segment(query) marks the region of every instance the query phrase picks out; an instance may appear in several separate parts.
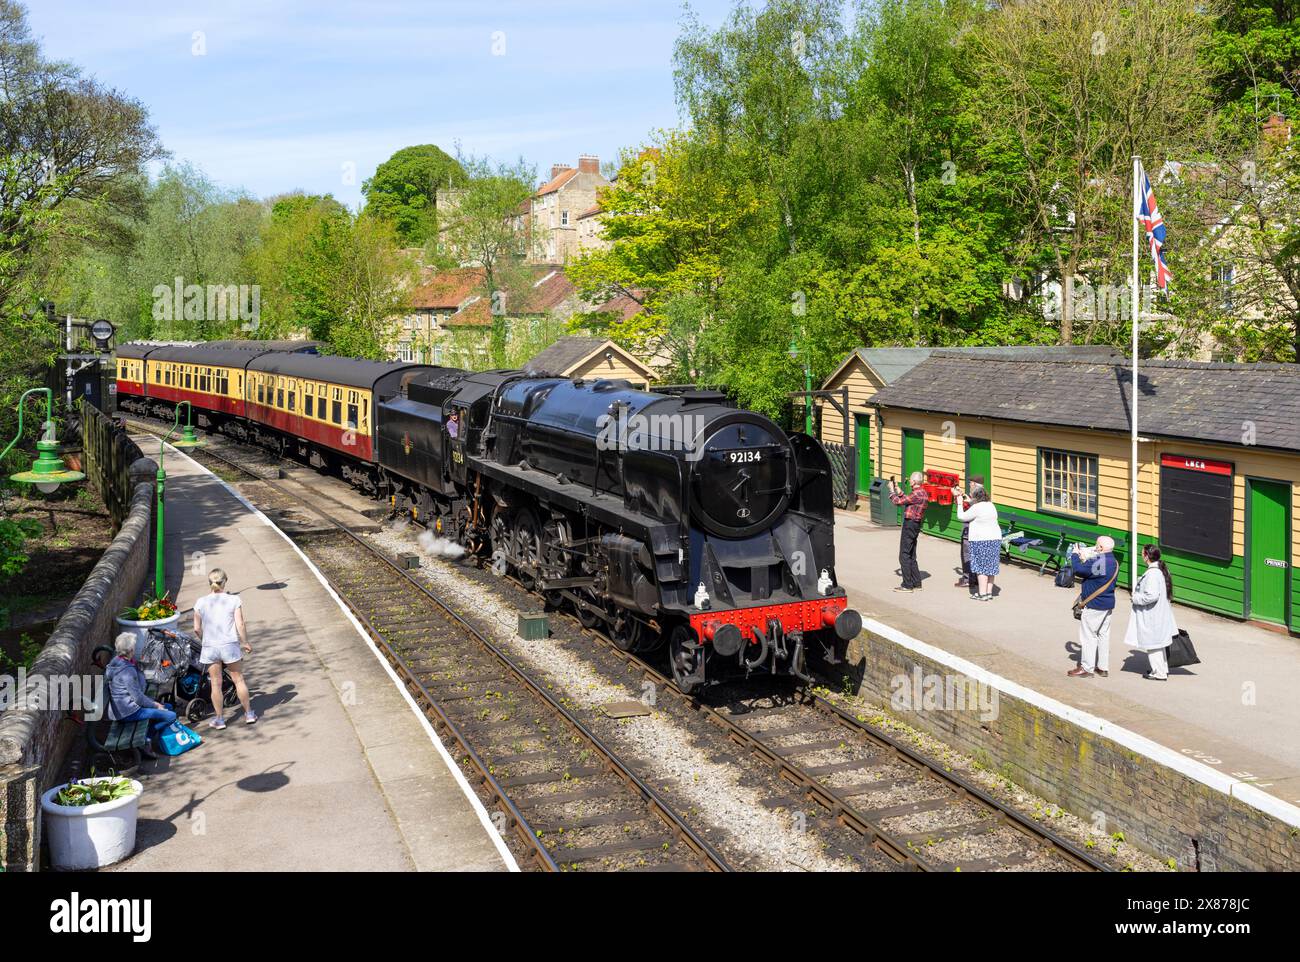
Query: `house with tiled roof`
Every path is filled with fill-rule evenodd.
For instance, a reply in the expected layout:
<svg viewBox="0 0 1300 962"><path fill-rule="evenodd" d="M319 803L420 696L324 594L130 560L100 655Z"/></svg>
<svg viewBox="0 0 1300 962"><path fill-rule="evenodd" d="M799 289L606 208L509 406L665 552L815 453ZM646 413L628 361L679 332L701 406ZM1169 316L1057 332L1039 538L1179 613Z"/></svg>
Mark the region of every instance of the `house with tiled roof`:
<svg viewBox="0 0 1300 962"><path fill-rule="evenodd" d="M535 263L563 264L577 253L580 247L578 219L597 205L598 191L610 183L601 173L599 158L593 155L581 155L576 168L562 163L552 166L549 180L541 185L532 197L529 216L533 234L533 248L530 260Z"/></svg>
<svg viewBox="0 0 1300 962"><path fill-rule="evenodd" d="M647 363L610 339L596 337L566 336L560 338L525 363L523 368L529 372L569 378L627 380L635 387L645 389L654 379L654 371Z"/></svg>
<svg viewBox="0 0 1300 962"><path fill-rule="evenodd" d="M1026 537L1012 557L1048 564L1063 541L1090 541L1105 533L1118 541L1121 585L1128 584L1131 528L1136 520L1140 544L1157 543L1177 585L1177 601L1227 615L1300 629L1300 598L1291 572L1300 559L1300 534L1292 521L1300 506L1300 366L1143 359L1137 385L1137 515L1131 513L1130 435L1134 393L1128 358L936 351L879 389L868 403L876 415L873 453L877 476L905 478L914 470L938 470L964 478L981 475L1006 527ZM927 509L923 531L956 540L961 530L950 505L936 504Z"/></svg>
<svg viewBox="0 0 1300 962"><path fill-rule="evenodd" d="M576 313L610 312L623 321L643 308L638 301L624 295L597 306L583 300L559 264L537 264L530 265L531 279L526 289L504 293L493 302L485 293L484 270L480 267L465 267L442 271L426 271L423 282L413 291L409 308L399 321L391 352L396 359L429 363L447 363L449 337L457 335L463 348L475 354L471 341L485 353L490 334L494 307L507 318L507 341L519 334L535 332L540 321L565 323Z"/></svg>

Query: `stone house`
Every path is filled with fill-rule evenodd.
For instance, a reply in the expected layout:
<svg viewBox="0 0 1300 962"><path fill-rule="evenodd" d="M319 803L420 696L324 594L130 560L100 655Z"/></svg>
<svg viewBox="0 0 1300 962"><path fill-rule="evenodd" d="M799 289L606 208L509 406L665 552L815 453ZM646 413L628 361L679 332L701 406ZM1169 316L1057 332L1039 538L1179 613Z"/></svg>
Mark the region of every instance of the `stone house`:
<svg viewBox="0 0 1300 962"><path fill-rule="evenodd" d="M576 168L561 164L552 166L550 179L539 187L532 199L528 218L533 231L533 245L529 260L534 263L563 264L579 252L579 216L591 212L597 204L598 191L610 183L601 173L599 158L593 155L581 155Z"/></svg>

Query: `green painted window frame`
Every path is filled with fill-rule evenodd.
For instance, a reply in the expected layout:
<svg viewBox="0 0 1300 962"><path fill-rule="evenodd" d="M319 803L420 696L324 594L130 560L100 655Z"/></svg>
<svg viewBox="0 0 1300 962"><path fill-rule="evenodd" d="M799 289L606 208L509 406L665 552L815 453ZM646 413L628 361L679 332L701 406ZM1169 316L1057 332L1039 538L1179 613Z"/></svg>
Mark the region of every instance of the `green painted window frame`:
<svg viewBox="0 0 1300 962"><path fill-rule="evenodd" d="M1092 521L1098 523L1100 498L1100 459L1098 454L1054 447L1038 446L1036 450L1036 503L1038 512L1068 519ZM1097 468L1095 474L1097 489L1093 513L1078 512L1055 505L1046 505L1043 500L1044 452L1091 459Z"/></svg>

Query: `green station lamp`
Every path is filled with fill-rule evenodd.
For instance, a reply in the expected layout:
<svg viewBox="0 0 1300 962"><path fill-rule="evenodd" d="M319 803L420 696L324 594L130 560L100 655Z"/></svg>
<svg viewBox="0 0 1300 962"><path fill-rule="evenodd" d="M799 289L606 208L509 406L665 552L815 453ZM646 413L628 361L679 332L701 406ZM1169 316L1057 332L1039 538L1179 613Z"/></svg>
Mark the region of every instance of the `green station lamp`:
<svg viewBox="0 0 1300 962"><path fill-rule="evenodd" d="M165 592L165 574L164 541L165 534L164 501L166 477L164 466L165 448L169 442L178 449L190 449L200 446L203 442L196 436L192 422L192 404L188 401L181 401L175 407L173 424L167 435L161 438L156 479L155 597L162 598ZM180 425L180 415L182 406L186 409L186 426L182 429ZM170 440L179 429L182 433L181 437L175 441Z"/></svg>
<svg viewBox="0 0 1300 962"><path fill-rule="evenodd" d="M805 384L805 433L811 436L813 432L813 421L811 396L812 390L811 367L798 339L792 336L787 355L796 362L802 357L804 361L803 365Z"/></svg>
<svg viewBox="0 0 1300 962"><path fill-rule="evenodd" d="M80 481L85 478L84 473L67 469L59 454L59 446L54 429L52 391L48 388L33 388L23 392L17 403L18 429L15 437L0 454L0 462L10 452L22 437L26 399L33 394L45 394L46 414L43 437L36 442L38 454L30 470L16 473L10 476L10 480L22 484L31 484L42 494L50 494L57 490L60 484Z"/></svg>

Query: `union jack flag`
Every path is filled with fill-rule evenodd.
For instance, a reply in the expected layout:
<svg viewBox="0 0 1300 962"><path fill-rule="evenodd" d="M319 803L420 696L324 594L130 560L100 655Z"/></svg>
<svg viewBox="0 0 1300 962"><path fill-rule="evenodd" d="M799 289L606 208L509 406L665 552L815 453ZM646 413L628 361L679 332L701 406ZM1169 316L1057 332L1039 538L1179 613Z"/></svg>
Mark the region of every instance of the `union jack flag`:
<svg viewBox="0 0 1300 962"><path fill-rule="evenodd" d="M1158 209L1156 198L1150 181L1144 169L1140 169L1143 185L1138 218L1145 232L1156 271L1156 288L1162 291L1167 291L1171 275L1165 260L1163 251L1166 235L1166 228Z"/></svg>

